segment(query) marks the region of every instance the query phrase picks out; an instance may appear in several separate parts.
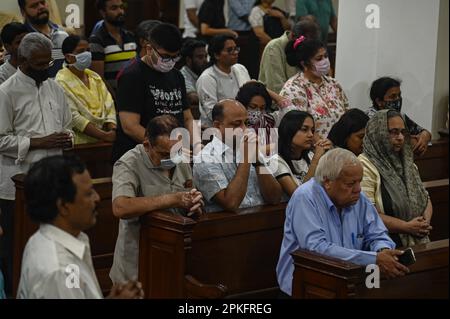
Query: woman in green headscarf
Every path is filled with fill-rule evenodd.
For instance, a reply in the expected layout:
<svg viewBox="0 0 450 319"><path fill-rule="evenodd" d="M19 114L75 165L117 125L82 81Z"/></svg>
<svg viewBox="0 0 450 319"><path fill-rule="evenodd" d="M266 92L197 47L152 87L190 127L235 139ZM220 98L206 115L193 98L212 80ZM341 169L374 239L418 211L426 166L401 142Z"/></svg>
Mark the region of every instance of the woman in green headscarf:
<svg viewBox="0 0 450 319"><path fill-rule="evenodd" d="M417 168L413 160L413 153L408 132L400 113L390 110L383 110L376 113L368 122L363 143L363 153L359 156L364 168L364 174L361 186L363 191L374 204L397 246L407 247L422 243L429 242L429 234L432 228L430 224L432 213L432 205L427 192L423 185Z"/></svg>

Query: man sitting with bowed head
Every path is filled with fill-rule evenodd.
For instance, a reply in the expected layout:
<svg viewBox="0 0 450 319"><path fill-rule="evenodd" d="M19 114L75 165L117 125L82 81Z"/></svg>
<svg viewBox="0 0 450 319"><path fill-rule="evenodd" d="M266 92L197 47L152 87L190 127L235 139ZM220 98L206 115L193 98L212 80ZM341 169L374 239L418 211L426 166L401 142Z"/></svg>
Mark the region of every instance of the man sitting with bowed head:
<svg viewBox="0 0 450 319"><path fill-rule="evenodd" d="M375 208L361 190L360 184L363 176L363 168L360 162L352 152L339 148L327 152L319 161L314 178L299 187L293 194L286 210L286 218L284 228L284 235L277 267L277 277L281 290L291 296L294 265L290 254L299 249L305 249L361 265L377 264L382 272L389 277L403 276L409 269L398 262L398 256L404 252L394 249L395 245L388 235L387 230Z"/></svg>
<svg viewBox="0 0 450 319"><path fill-rule="evenodd" d="M91 251L88 237L83 231L95 225L96 221L96 208L100 199L93 186L90 174L82 163L72 157L52 156L41 160L32 166L25 180L25 196L27 211L32 219L40 224L39 230L28 240L23 254L21 274L17 298L28 299L96 299L103 298L96 276L92 261ZM129 282L125 284L113 286L109 298L132 299L140 299L144 296L140 282Z"/></svg>

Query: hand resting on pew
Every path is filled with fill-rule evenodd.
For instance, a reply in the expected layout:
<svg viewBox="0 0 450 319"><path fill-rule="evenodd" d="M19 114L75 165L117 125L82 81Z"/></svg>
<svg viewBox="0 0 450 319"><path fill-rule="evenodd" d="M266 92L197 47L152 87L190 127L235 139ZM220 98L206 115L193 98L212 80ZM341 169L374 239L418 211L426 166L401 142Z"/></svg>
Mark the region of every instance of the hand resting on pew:
<svg viewBox="0 0 450 319"><path fill-rule="evenodd" d="M144 297L144 292L142 288L142 284L140 282L136 281L130 281L122 285L120 284L113 285L113 286L109 295L107 298L110 299L143 299Z"/></svg>

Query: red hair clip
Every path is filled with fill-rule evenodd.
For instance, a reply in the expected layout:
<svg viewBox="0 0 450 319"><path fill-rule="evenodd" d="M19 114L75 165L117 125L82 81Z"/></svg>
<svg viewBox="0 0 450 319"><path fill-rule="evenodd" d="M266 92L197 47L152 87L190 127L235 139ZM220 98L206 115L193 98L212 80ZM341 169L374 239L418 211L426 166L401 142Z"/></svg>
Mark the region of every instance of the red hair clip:
<svg viewBox="0 0 450 319"><path fill-rule="evenodd" d="M298 37L295 41L293 45L293 48L296 49L297 49L298 45L299 45L306 39L305 36L301 35L303 36Z"/></svg>

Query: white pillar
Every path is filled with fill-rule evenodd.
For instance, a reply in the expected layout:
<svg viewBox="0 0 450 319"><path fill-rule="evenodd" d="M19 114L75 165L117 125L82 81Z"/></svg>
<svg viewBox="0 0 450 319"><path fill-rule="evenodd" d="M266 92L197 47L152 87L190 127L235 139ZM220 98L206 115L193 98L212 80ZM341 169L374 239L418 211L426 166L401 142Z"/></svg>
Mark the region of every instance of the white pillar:
<svg viewBox="0 0 450 319"><path fill-rule="evenodd" d="M351 107L366 109L370 106L369 92L371 83L379 77L385 76L402 79L403 111L419 124L435 133L446 122L438 123L437 109L442 107L442 96L448 96L448 0L340 0L339 5L338 28L336 63L336 76L348 95ZM365 13L368 5L376 5L379 9L379 28L367 28L366 19L373 12ZM440 10L440 6L445 8L445 13Z"/></svg>

